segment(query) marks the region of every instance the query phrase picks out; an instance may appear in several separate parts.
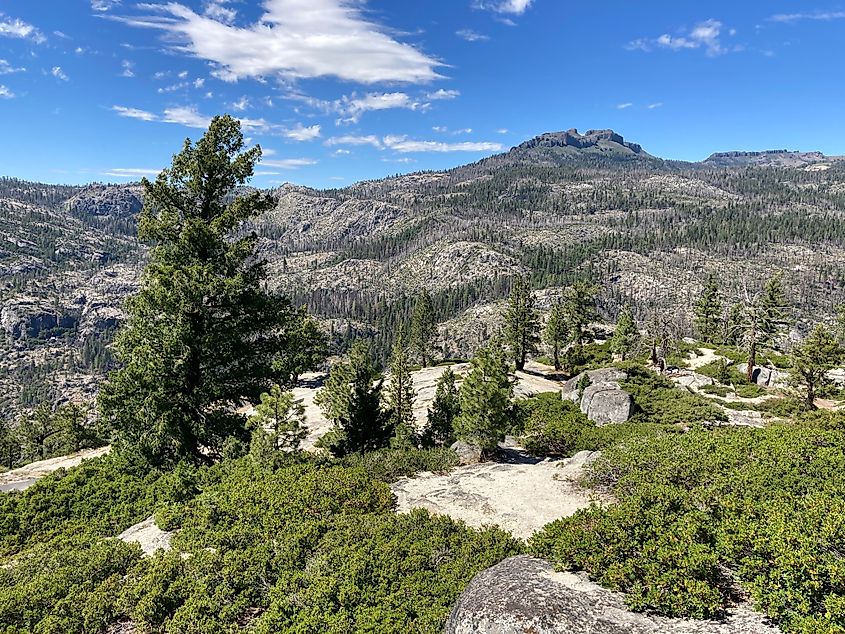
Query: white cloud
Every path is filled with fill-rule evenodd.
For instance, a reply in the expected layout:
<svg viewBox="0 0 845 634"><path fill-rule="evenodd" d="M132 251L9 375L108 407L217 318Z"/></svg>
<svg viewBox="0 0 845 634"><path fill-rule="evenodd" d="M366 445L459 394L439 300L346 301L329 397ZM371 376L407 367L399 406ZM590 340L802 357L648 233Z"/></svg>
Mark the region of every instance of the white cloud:
<svg viewBox="0 0 845 634"><path fill-rule="evenodd" d="M180 124L188 127L204 129L208 127L212 118L202 115L193 107L174 107L165 109L163 114L160 119L162 122Z"/></svg>
<svg viewBox="0 0 845 634"><path fill-rule="evenodd" d="M501 128L496 131L499 134L507 134L510 132L509 129L505 128Z"/></svg>
<svg viewBox="0 0 845 634"><path fill-rule="evenodd" d="M142 5L146 9L162 14L143 17L122 17L118 19L132 26L157 29L180 41L173 49L215 64L217 76L231 80L277 76L288 80L332 76L345 80L368 84L387 81L419 83L441 78L435 69L443 64L412 46L398 41L377 24L365 18L361 0L263 0L264 12L258 22L248 27L237 27L206 15L199 15L185 5L174 2Z"/></svg>
<svg viewBox="0 0 845 634"><path fill-rule="evenodd" d="M260 165L282 169L297 169L301 167L309 166L317 164L317 160L309 158L297 158L293 159L270 160L268 161L262 160Z"/></svg>
<svg viewBox="0 0 845 634"><path fill-rule="evenodd" d="M627 102L623 103L617 104L616 108L621 110L631 108L634 104L630 102Z"/></svg>
<svg viewBox="0 0 845 634"><path fill-rule="evenodd" d="M654 102L656 103L652 103L647 106L647 109L652 110L660 108L664 105L663 104L662 102Z"/></svg>
<svg viewBox="0 0 845 634"><path fill-rule="evenodd" d="M377 137L373 135L362 136L348 135L343 136L331 137L325 141L325 145L330 147L340 145L346 145L357 146L370 145L381 150L382 146L381 140Z"/></svg>
<svg viewBox="0 0 845 634"><path fill-rule="evenodd" d="M313 125L305 128L300 122L295 128L286 130L282 132L283 136L296 141L310 141L319 138L321 134L321 125Z"/></svg>
<svg viewBox="0 0 845 634"><path fill-rule="evenodd" d="M30 39L39 44L46 42L46 38L39 29L17 18L11 18L0 12L0 36L21 39Z"/></svg>
<svg viewBox="0 0 845 634"><path fill-rule="evenodd" d="M331 154L336 157L350 155L351 151L344 149L337 149Z"/></svg>
<svg viewBox="0 0 845 634"><path fill-rule="evenodd" d="M242 96L239 100L231 104L233 110L241 112L245 110L250 107L250 99L246 96Z"/></svg>
<svg viewBox="0 0 845 634"><path fill-rule="evenodd" d="M233 24L237 16L236 10L230 7L226 6L226 0L213 0L205 6L204 15L207 17L222 23L229 25Z"/></svg>
<svg viewBox="0 0 845 634"><path fill-rule="evenodd" d="M21 67L15 67L11 65L8 61L4 59L0 59L0 75L12 74L19 72L25 72L27 68Z"/></svg>
<svg viewBox="0 0 845 634"><path fill-rule="evenodd" d="M10 90L9 88L4 85L0 84L0 99L10 99L15 97L15 93Z"/></svg>
<svg viewBox="0 0 845 634"><path fill-rule="evenodd" d="M486 41L490 40L490 37L486 35L478 33L471 29L463 29L456 31L456 35L461 38L469 42L473 42Z"/></svg>
<svg viewBox="0 0 845 634"><path fill-rule="evenodd" d="M416 110L426 106L403 92L393 92L391 93L369 93L360 97L354 96L345 96L340 100L334 103L333 107L339 112L346 117L345 121L357 123L365 112L392 109L403 109Z"/></svg>
<svg viewBox="0 0 845 634"><path fill-rule="evenodd" d="M194 88L199 89L203 87L204 85L205 79L203 78L198 78L194 80L193 84Z"/></svg>
<svg viewBox="0 0 845 634"><path fill-rule="evenodd" d="M127 60L123 60L121 64L122 68L121 77L131 78L135 76L134 70L134 66L133 62Z"/></svg>
<svg viewBox="0 0 845 634"><path fill-rule="evenodd" d="M521 15L532 5L534 0L498 0L494 1L488 0L476 0L473 4L474 8L489 10L499 13Z"/></svg>
<svg viewBox="0 0 845 634"><path fill-rule="evenodd" d="M138 178L146 176L156 176L162 171L158 169L136 168L112 168L101 173L103 175L122 178Z"/></svg>
<svg viewBox="0 0 845 634"><path fill-rule="evenodd" d="M467 134L471 134L474 130L471 128L466 128L451 130L445 126L433 126L432 130L439 133L456 135Z"/></svg>
<svg viewBox="0 0 845 634"><path fill-rule="evenodd" d="M632 41L625 47L631 50L651 51L657 48L663 48L675 51L700 49L705 51L708 56L717 56L728 52L740 50L741 47L725 47L721 40L723 25L719 20L709 19L697 24L687 32L677 35L663 34L654 39L641 38ZM733 36L737 32L731 28L728 35Z"/></svg>
<svg viewBox="0 0 845 634"><path fill-rule="evenodd" d="M503 149L501 144L489 142L470 142L448 143L433 141L427 141L413 140L403 135L391 135L383 138L383 143L386 148L401 153L428 152L495 152Z"/></svg>
<svg viewBox="0 0 845 634"><path fill-rule="evenodd" d="M137 119L145 121L155 121L159 119L155 114L147 111L135 108L131 108L120 106L112 106L112 110L120 116L124 117Z"/></svg>
<svg viewBox="0 0 845 634"><path fill-rule="evenodd" d="M62 81L68 81L69 79L60 66L56 66L52 68L51 73L54 77Z"/></svg>
<svg viewBox="0 0 845 634"><path fill-rule="evenodd" d="M800 21L831 21L845 19L845 11L814 11L816 12L803 13L781 14L772 15L769 19L769 21L788 24Z"/></svg>
<svg viewBox="0 0 845 634"><path fill-rule="evenodd" d="M461 93L457 90L451 89L449 90L439 89L433 92L426 95L426 98L430 100L449 100L457 98Z"/></svg>
<svg viewBox="0 0 845 634"><path fill-rule="evenodd" d="M121 4L121 0L91 0L91 8L95 11L101 12L105 12Z"/></svg>

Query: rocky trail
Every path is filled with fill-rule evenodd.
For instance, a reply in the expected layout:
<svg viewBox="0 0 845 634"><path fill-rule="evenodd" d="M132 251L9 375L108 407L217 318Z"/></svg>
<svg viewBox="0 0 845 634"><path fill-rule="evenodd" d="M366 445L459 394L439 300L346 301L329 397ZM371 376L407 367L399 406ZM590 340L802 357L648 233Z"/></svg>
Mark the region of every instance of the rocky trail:
<svg viewBox="0 0 845 634"><path fill-rule="evenodd" d="M61 468L68 469L79 465L83 460L95 458L107 454L110 450L110 445L95 449L88 449L72 454L31 463L22 467L0 474L0 491L13 491L26 489L39 479Z"/></svg>

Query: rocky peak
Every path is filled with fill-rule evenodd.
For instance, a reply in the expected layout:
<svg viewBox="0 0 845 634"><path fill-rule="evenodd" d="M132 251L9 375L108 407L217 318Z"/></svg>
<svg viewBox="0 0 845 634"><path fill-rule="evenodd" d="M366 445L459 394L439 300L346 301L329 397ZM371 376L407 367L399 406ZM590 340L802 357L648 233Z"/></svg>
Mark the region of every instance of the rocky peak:
<svg viewBox="0 0 845 634"><path fill-rule="evenodd" d="M610 129L596 130L589 130L583 134L579 133L577 129L573 128L563 132L553 132L540 135L519 145L519 149L570 147L578 149L587 149L606 146L617 146L638 154L643 152L642 147L638 144L626 142L621 135Z"/></svg>
<svg viewBox="0 0 845 634"><path fill-rule="evenodd" d="M65 202L65 208L69 211L78 215L124 217L133 216L139 213L143 206L143 189L139 184L117 185L92 184Z"/></svg>
<svg viewBox="0 0 845 634"><path fill-rule="evenodd" d="M828 157L817 151L810 152L792 151L783 149L755 151L740 151L718 152L708 157L703 163L707 165L730 166L764 166L797 167L838 159L834 157Z"/></svg>

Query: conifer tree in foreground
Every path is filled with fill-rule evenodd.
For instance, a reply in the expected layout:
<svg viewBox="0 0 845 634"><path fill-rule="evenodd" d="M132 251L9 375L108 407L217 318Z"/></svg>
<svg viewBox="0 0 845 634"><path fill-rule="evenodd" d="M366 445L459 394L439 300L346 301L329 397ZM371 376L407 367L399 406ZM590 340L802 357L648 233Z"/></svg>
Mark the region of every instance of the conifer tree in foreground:
<svg viewBox="0 0 845 634"><path fill-rule="evenodd" d="M338 457L353 453L363 453L384 447L388 444L393 431L388 414L382 407L383 381L374 365L369 345L363 341L357 341L351 348L347 359L333 367L323 389L315 396L315 401L334 425L331 436L329 449Z"/></svg>
<svg viewBox="0 0 845 634"><path fill-rule="evenodd" d="M387 402L391 427L395 430L394 445L403 448L408 448L416 446L414 424L413 407L416 395L411 375L404 331L400 328L395 339L389 363L390 375L390 381L387 392Z"/></svg>
<svg viewBox="0 0 845 634"><path fill-rule="evenodd" d="M570 335L570 341L575 347L580 349L584 344L589 342L587 330L589 324L597 320L599 316L596 307L596 299L599 289L594 285L580 279L564 291L563 306Z"/></svg>
<svg viewBox="0 0 845 634"><path fill-rule="evenodd" d="M460 405L461 411L454 424L456 436L460 439L479 446L486 451L494 451L499 441L503 439L511 420L512 410L513 384L509 376L505 350L499 341L495 340L480 350L472 360L472 370L463 382L460 391Z"/></svg>
<svg viewBox="0 0 845 634"><path fill-rule="evenodd" d="M228 116L215 117L203 137L193 144L189 139L153 183L143 179L145 197L138 230L140 240L152 245L139 292L127 301L128 321L115 341L121 368L112 374L100 394L100 410L117 435L117 448L134 453L154 464L171 464L180 460L206 461L219 455L227 438L247 440L246 419L235 408L244 401L254 402L275 383L282 383L298 372L294 358L304 313L293 309L285 298L266 291L261 284L266 276L265 262L256 257L256 234L242 232L242 223L274 207L273 197L256 191L241 194L237 189L249 180L262 153L258 147L245 151L239 122ZM284 368L285 378L274 368Z"/></svg>
<svg viewBox="0 0 845 634"><path fill-rule="evenodd" d="M630 306L626 304L619 313L615 330L611 342L611 348L612 352L620 356L623 361L631 354L635 351L640 340L640 334L635 322Z"/></svg>
<svg viewBox="0 0 845 634"><path fill-rule="evenodd" d="M722 303L718 281L713 273L709 273L702 294L694 307L695 318L694 323L697 334L702 341L710 343L721 343L720 339L722 319Z"/></svg>
<svg viewBox="0 0 845 634"><path fill-rule="evenodd" d="M816 395L819 389L831 383L826 374L831 369L835 368L842 358L842 350L835 335L826 327L820 324L816 326L807 339L797 346L793 352L791 375L792 383L803 389L805 394L805 404L808 409L814 409Z"/></svg>
<svg viewBox="0 0 845 634"><path fill-rule="evenodd" d="M747 296L743 318L739 326L738 342L742 344L747 354L747 380L752 383L758 354L763 347L771 345L789 322L788 315L788 303L786 299L781 277L778 273L769 279L760 293L753 297Z"/></svg>
<svg viewBox="0 0 845 634"><path fill-rule="evenodd" d="M423 288L418 297L415 306L411 326L411 345L420 360L422 367L428 367L433 359L433 342L437 334L437 327L432 299L427 289Z"/></svg>
<svg viewBox="0 0 845 634"><path fill-rule="evenodd" d="M518 277L514 281L510 294L504 316L505 325L504 330L506 342L510 350L517 370L523 370L528 355L537 351L539 323L539 318L534 307L534 297L526 278Z"/></svg>
<svg viewBox="0 0 845 634"><path fill-rule="evenodd" d="M455 420L460 413L460 393L456 384L457 375L450 368L446 368L436 383L435 398L427 414L427 424L423 438L424 444L430 446L438 446L451 445L455 439L454 424Z"/></svg>

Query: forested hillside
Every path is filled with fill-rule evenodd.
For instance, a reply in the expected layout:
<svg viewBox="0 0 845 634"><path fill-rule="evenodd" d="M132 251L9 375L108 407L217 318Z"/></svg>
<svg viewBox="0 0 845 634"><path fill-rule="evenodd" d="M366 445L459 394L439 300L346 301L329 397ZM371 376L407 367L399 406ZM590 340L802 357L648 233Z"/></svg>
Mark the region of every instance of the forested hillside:
<svg viewBox="0 0 845 634"><path fill-rule="evenodd" d="M541 135L503 154L445 172L410 174L323 192L288 184L271 192L277 199L276 207L255 220L260 252L269 260L270 284L311 309L331 332L338 351L360 333L373 338L377 355L386 360L396 325L409 317L416 293L424 286L431 294L442 343L451 356L466 356L496 328L494 303L506 295L515 276L527 275L541 302L550 307L564 286L580 277L597 281L601 288L599 306L605 317L614 317L620 305L630 302L636 318L643 323L655 312L671 311L681 330L690 328L692 307L709 272L719 275L728 303L780 270L796 314L796 328L807 330L803 317L829 314L845 297L842 263L845 259L845 164L818 154L732 153L695 164L660 160L611 131L569 132ZM142 194L138 185L64 187L1 179L0 184L0 250L4 411L13 412L49 399L87 399L112 361L107 345L122 316L121 301L135 289L145 254L134 235Z"/></svg>

